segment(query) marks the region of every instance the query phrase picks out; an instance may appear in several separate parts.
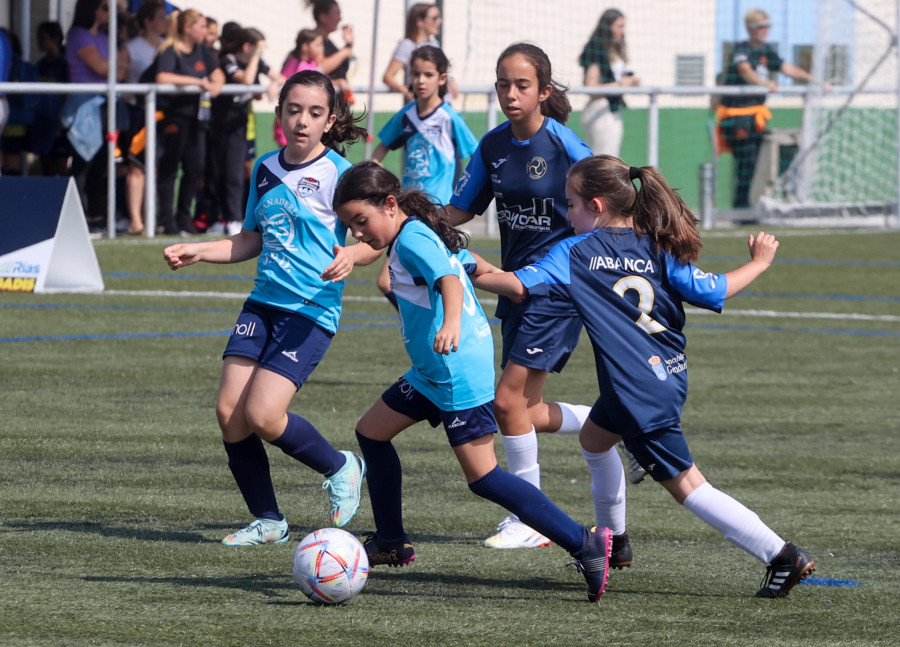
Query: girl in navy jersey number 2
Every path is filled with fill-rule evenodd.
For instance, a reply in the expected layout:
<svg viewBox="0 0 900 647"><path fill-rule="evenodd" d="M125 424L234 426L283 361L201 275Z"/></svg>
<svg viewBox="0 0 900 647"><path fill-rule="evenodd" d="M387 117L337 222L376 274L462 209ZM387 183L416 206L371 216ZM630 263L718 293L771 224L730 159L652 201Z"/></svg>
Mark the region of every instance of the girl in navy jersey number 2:
<svg viewBox="0 0 900 647"><path fill-rule="evenodd" d="M502 268L511 272L543 257L552 246L574 234L565 217L565 171L575 162L591 155L590 149L564 124L572 110L564 88L553 80L550 60L540 48L527 43L516 43L506 48L498 59L496 87L500 104L508 120L484 136L458 183L448 208L451 224L458 225L483 212L495 199L500 229ZM509 471L540 488L540 473L536 432L579 433L590 407L542 400L548 372L561 372L578 341L583 325L571 305L535 295L518 304L501 296L495 313L501 320L503 372L497 387L494 411L500 428ZM483 545L494 548L528 548L549 545L548 539L513 516L503 519L496 534L486 539Z"/></svg>
<svg viewBox="0 0 900 647"><path fill-rule="evenodd" d="M594 350L601 394L581 432L582 449L590 468L598 524L609 527L615 535L625 536L625 485L623 469L613 446L622 439L638 461L678 502L720 532L731 542L768 565L766 580L756 597L781 598L815 569L810 556L769 529L754 512L708 483L693 461L679 423L687 392L683 302L719 312L725 300L742 290L772 265L778 244L773 235L762 233L749 237L750 262L725 274L707 274L694 267L702 243L693 214L653 167L634 168L611 156L598 156L579 161L569 170L566 188L569 219L578 235L555 246L545 258L513 273L484 274L475 279L476 286L514 298L532 294L556 295L571 302L584 322Z"/></svg>
<svg viewBox="0 0 900 647"><path fill-rule="evenodd" d="M307 419L287 411L291 400L324 355L337 328L341 307L343 280L355 266L373 262L380 254L364 243L344 247L347 231L333 211L332 200L339 177L351 166L342 155L341 142L353 142L365 136L325 75L312 70L293 74L282 87L276 112L288 142L285 148L261 157L253 172L252 187L241 232L224 240L170 246L164 250L165 259L173 270L198 262L235 263L259 256L255 286L239 316L224 352L224 362L216 411L230 469L254 521L222 540L225 545L244 546L288 541L289 526L277 503L263 439L326 477L323 488L329 491L332 525L345 526L357 511L365 463L350 451L337 452Z"/></svg>

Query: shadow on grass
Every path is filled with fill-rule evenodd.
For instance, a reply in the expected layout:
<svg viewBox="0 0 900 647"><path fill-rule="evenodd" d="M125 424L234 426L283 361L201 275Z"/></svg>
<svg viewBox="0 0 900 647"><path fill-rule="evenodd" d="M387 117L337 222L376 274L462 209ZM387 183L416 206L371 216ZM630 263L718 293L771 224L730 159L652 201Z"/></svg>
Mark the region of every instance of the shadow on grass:
<svg viewBox="0 0 900 647"><path fill-rule="evenodd" d="M3 524L3 528L22 531L52 531L75 532L100 535L106 537L152 541L164 541L186 543L200 543L211 541L199 533L140 527L126 527L109 525L98 522L74 521L44 521L40 522L8 522Z"/></svg>
<svg viewBox="0 0 900 647"><path fill-rule="evenodd" d="M160 577L102 576L84 576L79 579L88 582L143 584L161 584L173 586L181 586L193 588L214 588L237 589L252 593L259 593L267 597L278 597L294 591L299 592L290 577L277 577L261 574L250 574L222 577L186 577L182 576ZM306 602L301 593L301 602Z"/></svg>

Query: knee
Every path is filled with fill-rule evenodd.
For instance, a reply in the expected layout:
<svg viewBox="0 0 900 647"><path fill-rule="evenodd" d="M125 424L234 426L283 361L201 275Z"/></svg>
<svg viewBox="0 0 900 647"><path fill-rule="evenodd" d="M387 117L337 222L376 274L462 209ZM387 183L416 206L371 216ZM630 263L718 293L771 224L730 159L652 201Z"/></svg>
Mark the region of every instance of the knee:
<svg viewBox="0 0 900 647"><path fill-rule="evenodd" d="M244 414L247 426L249 430L268 442L272 441L279 437L286 427L285 414L280 411L273 412L270 409L257 407L248 407Z"/></svg>

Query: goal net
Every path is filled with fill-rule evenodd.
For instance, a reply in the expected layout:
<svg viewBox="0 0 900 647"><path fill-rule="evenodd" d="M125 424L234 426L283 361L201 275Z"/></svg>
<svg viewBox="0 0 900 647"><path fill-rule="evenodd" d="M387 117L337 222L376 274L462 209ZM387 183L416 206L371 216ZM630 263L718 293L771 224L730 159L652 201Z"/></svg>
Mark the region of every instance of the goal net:
<svg viewBox="0 0 900 647"><path fill-rule="evenodd" d="M817 82L825 81L837 88L849 88L848 92L823 93L817 83L811 87L805 105L797 150L786 169L778 175L770 196L761 197L760 204L767 219L782 224L895 224L898 199L898 93L897 0L822 0L816 45L812 52L812 73Z"/></svg>

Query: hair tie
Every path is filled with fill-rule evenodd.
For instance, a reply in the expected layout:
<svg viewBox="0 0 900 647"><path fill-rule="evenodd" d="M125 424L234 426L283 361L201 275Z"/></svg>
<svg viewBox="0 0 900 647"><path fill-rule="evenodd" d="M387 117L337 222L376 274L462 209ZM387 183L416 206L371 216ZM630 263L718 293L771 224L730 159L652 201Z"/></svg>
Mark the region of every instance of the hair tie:
<svg viewBox="0 0 900 647"><path fill-rule="evenodd" d="M631 166L629 169L629 179L632 181L636 179L640 179L641 175L641 168Z"/></svg>

